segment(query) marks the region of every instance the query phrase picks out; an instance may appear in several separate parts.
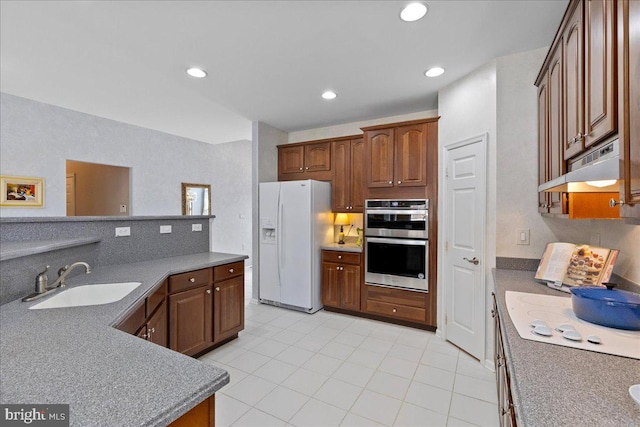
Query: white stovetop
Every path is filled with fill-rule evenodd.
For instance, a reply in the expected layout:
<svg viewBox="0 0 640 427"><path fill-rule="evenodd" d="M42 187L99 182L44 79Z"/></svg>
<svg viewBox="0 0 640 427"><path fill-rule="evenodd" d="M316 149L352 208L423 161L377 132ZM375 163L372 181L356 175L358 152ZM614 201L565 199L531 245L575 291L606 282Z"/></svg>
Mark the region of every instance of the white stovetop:
<svg viewBox="0 0 640 427"><path fill-rule="evenodd" d="M520 336L524 339L586 350L638 359L640 359L640 331L628 331L606 327L587 322L576 317L571 307L571 298L507 291L505 299L509 315ZM554 329L561 324L571 324L583 338L581 342L571 341L562 337L561 333ZM535 334L530 324L535 319L543 320L552 331L552 335L548 337ZM588 335L597 335L601 340L601 344L594 344L587 341Z"/></svg>

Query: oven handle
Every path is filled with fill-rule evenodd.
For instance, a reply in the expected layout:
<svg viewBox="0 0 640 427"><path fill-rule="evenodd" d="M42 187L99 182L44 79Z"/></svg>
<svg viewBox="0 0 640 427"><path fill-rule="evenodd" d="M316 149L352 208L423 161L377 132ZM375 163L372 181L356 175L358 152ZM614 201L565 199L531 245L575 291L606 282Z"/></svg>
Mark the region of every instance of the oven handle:
<svg viewBox="0 0 640 427"><path fill-rule="evenodd" d="M428 240L423 240L401 239L385 238L371 237L367 237L366 242L379 243L399 244L403 245L424 246L428 246Z"/></svg>
<svg viewBox="0 0 640 427"><path fill-rule="evenodd" d="M393 214L405 215L409 214L416 215L423 215L427 216L428 210L423 209L415 210L399 210L379 209L381 210L375 209L367 209L366 214L388 214L395 215Z"/></svg>

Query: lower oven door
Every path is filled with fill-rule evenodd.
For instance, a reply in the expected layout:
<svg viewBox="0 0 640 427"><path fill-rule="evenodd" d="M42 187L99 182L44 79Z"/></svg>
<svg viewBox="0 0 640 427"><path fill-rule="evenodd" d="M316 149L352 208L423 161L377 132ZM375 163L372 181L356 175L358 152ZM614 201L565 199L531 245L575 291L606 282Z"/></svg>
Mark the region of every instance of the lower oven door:
<svg viewBox="0 0 640 427"><path fill-rule="evenodd" d="M376 237L366 237L365 280L366 284L398 287L413 290L428 291L428 240L399 239Z"/></svg>

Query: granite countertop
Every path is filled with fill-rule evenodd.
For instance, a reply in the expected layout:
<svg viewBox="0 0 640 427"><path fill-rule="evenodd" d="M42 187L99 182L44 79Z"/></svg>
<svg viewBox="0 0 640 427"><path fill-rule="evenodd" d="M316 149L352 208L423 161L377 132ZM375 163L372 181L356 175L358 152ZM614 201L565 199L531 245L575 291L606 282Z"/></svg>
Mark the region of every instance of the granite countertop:
<svg viewBox="0 0 640 427"><path fill-rule="evenodd" d="M640 360L521 339L509 316L505 302L505 291L513 291L565 297L570 298L568 294L551 289L533 279L535 272L494 269L493 274L508 367L511 377L511 388L519 424L523 426L569 426L586 425L603 427L640 426L640 410L627 392L631 385L640 383Z"/></svg>
<svg viewBox="0 0 640 427"><path fill-rule="evenodd" d="M321 245L321 249L326 250L340 251L347 252L353 252L362 253L362 246L359 246L354 243L347 242L344 244L332 243Z"/></svg>
<svg viewBox="0 0 640 427"><path fill-rule="evenodd" d="M202 253L121 265L98 267L89 275L80 274L69 278L67 286L113 282L139 281L143 284L118 302L103 305L42 310L31 310L27 308L46 299L25 303L17 300L0 307L0 402L4 404L62 403L70 405L71 426L132 426L165 426L187 412L229 382L229 374L223 370L117 330L112 326L126 316L127 312L168 276L172 274L244 260L247 256L221 253Z"/></svg>

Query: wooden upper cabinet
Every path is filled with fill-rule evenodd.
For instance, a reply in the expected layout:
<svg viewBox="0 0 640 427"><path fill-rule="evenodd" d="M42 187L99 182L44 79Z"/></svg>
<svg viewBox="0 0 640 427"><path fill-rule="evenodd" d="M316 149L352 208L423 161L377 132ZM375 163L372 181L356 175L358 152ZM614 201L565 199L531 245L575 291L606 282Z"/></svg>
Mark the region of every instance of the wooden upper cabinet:
<svg viewBox="0 0 640 427"><path fill-rule="evenodd" d="M365 147L363 138L359 138L351 141L351 207L350 211L357 212L364 212L365 188Z"/></svg>
<svg viewBox="0 0 640 427"><path fill-rule="evenodd" d="M318 143L308 144L304 146L304 167L306 172L323 171L329 171L331 168L331 163L330 159L331 153L329 142L324 142L322 143Z"/></svg>
<svg viewBox="0 0 640 427"><path fill-rule="evenodd" d="M563 45L564 67L563 79L564 87L564 116L565 120L564 141L564 159L566 160L580 153L584 148L583 139L583 107L584 103L583 74L583 14L582 1L570 3L572 8L562 38Z"/></svg>
<svg viewBox="0 0 640 427"><path fill-rule="evenodd" d="M617 5L618 55L618 82L620 89L618 101L619 113L619 136L624 179L621 183L620 197L625 203L621 206L620 217L640 219L640 30L640 1L619 0Z"/></svg>
<svg viewBox="0 0 640 427"><path fill-rule="evenodd" d="M368 187L388 187L393 186L394 174L394 151L395 133L392 127L387 129L378 129L365 132L368 140L367 163L368 167L367 182Z"/></svg>
<svg viewBox="0 0 640 427"><path fill-rule="evenodd" d="M585 23L584 27L585 76L585 147L589 147L617 131L617 102L616 91L617 85L615 45L615 2L611 0L585 0Z"/></svg>
<svg viewBox="0 0 640 427"><path fill-rule="evenodd" d="M332 210L335 212L363 212L364 202L364 143L362 138L354 139L341 139L332 142L332 169L333 173L332 180Z"/></svg>
<svg viewBox="0 0 640 427"><path fill-rule="evenodd" d="M548 73L546 73L538 88L537 102L538 104L538 185L542 184L548 181L547 173L549 164L548 155L549 118L548 113ZM548 193L542 192L538 192L538 212L543 213L548 213Z"/></svg>
<svg viewBox="0 0 640 427"><path fill-rule="evenodd" d="M304 170L304 157L305 151L304 146L293 146L291 147L279 147L278 163L281 175L282 174L302 173Z"/></svg>
<svg viewBox="0 0 640 427"><path fill-rule="evenodd" d="M427 127L427 123L418 124L405 126L395 129L395 184L398 186L427 186L427 145L426 141Z"/></svg>
<svg viewBox="0 0 640 427"><path fill-rule="evenodd" d="M278 146L278 179L282 181L287 180L312 179L324 181L331 180L331 141L321 141L319 142L312 142L289 144Z"/></svg>
<svg viewBox="0 0 640 427"><path fill-rule="evenodd" d="M559 177L565 173L566 165L563 154L563 136L564 132L563 109L563 76L562 72L563 56L563 46L560 42L553 53L549 67L547 80L548 118L548 144L547 148L548 152L546 158L547 180L552 180ZM563 202L563 194L559 192L552 192L548 194L549 213L567 213Z"/></svg>

